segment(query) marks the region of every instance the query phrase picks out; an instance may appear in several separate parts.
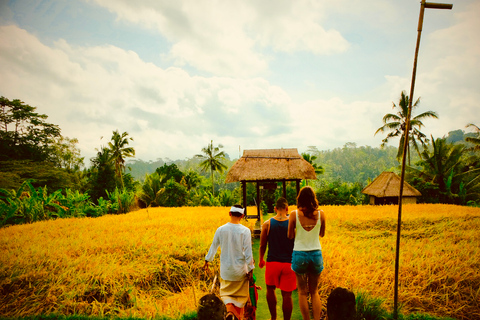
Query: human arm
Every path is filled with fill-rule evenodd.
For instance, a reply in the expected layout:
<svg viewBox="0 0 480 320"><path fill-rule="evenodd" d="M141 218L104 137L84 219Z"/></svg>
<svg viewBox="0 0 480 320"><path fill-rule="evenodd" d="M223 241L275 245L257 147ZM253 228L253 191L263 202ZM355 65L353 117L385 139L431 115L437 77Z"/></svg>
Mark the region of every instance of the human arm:
<svg viewBox="0 0 480 320"><path fill-rule="evenodd" d="M270 220L267 220L262 226L262 228L260 238L259 259L259 267L262 268L265 266L265 262L264 257L266 250L268 242L268 237L270 225Z"/></svg>
<svg viewBox="0 0 480 320"><path fill-rule="evenodd" d="M322 209L321 211L320 209L320 216L321 224L320 231L319 233L320 237L324 237L326 228L326 219L325 214Z"/></svg>
<svg viewBox="0 0 480 320"><path fill-rule="evenodd" d="M207 269L208 271L208 262L214 261L213 260L220 245L220 241L218 231L218 229L215 233L212 243L206 256L205 255L205 260L204 269Z"/></svg>
<svg viewBox="0 0 480 320"><path fill-rule="evenodd" d="M295 237L296 219L296 213L293 211L292 211L289 217L289 221L288 228L287 237L290 239L294 239Z"/></svg>

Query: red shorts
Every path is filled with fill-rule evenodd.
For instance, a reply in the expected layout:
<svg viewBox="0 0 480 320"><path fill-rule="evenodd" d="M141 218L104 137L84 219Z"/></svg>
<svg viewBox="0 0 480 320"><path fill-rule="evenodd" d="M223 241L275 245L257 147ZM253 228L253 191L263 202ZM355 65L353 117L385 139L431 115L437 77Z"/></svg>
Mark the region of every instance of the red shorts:
<svg viewBox="0 0 480 320"><path fill-rule="evenodd" d="M267 286L274 286L279 289L283 291L290 292L296 289L296 277L295 273L291 268L291 263L275 262L266 262L265 281Z"/></svg>

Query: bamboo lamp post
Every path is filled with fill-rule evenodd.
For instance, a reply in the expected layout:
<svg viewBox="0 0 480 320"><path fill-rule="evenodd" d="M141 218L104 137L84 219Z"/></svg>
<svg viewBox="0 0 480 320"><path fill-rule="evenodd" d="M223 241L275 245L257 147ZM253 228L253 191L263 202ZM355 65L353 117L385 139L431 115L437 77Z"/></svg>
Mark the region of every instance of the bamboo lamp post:
<svg viewBox="0 0 480 320"><path fill-rule="evenodd" d="M409 142L410 121L414 91L417 66L417 62L420 42L424 16L424 12L426 8L439 9L452 9L453 5L452 4L436 3L426 2L426 0L422 0L421 3L420 13L419 17L417 39L415 53L409 100L407 119L406 124L403 150L399 196L398 218L397 229L396 249L395 272L394 297L394 319L398 319L398 282L399 266L400 244L401 225L402 205L403 191L405 176L406 155Z"/></svg>

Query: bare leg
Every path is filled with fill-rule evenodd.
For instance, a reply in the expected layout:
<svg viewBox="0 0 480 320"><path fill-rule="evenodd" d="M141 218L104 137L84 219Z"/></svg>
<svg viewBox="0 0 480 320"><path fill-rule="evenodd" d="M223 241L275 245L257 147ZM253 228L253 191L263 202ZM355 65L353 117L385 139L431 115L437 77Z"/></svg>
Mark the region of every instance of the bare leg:
<svg viewBox="0 0 480 320"><path fill-rule="evenodd" d="M318 286L320 278L320 274L308 274L308 285L311 298L313 312L314 320L319 320L321 316L322 306L322 305L319 294L318 293Z"/></svg>
<svg viewBox="0 0 480 320"><path fill-rule="evenodd" d="M277 318L277 313L276 309L277 303L277 299L275 291L276 287L274 286L267 285L267 292L266 294L267 302L271 316L271 319L274 320Z"/></svg>
<svg viewBox="0 0 480 320"><path fill-rule="evenodd" d="M308 300L308 291L307 276L306 274L302 275L296 273L298 294L299 304L299 305L303 320L309 320L310 318Z"/></svg>
<svg viewBox="0 0 480 320"><path fill-rule="evenodd" d="M290 320L291 318L293 307L292 292L282 291L282 306L283 316L284 320Z"/></svg>

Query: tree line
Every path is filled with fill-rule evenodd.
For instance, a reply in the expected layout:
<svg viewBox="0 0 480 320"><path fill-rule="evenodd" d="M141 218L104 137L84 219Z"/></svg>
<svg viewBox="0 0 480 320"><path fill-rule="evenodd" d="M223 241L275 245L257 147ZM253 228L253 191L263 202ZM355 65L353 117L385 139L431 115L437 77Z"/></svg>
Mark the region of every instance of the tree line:
<svg viewBox="0 0 480 320"><path fill-rule="evenodd" d="M95 156L90 159L90 166L86 168L75 138L62 137L59 126L47 122L47 115L37 113L36 109L17 99L11 100L0 97L0 225L37 221L48 217L52 218L68 216L98 216L103 214L128 212L132 207L165 206L228 206L242 201L242 191L239 183L224 184L226 174L234 162L222 151L223 145L210 143L190 159L173 161L169 159L152 161L132 160L136 151L129 145L133 139L128 133L114 130L108 144L98 148ZM413 118L412 126L415 133L411 136L409 145L417 152L410 154L407 181L422 193L421 202L438 202L465 205L480 205L479 160L479 127L473 124L467 126L475 131L467 134L462 130L451 131L443 138L426 137L421 131L423 117L439 117L433 112L429 111ZM348 142L341 148L325 151L310 146L301 156L315 167L318 180L305 182L315 187L320 204L355 205L368 202L361 191L383 171L399 171L399 149L403 147L405 107L408 103L408 96L402 93L399 103L393 106L399 110L397 114L387 114L383 119L384 124L376 133L389 131L380 148L365 146L358 147L354 142ZM261 190L264 203L270 203L280 196L280 187L276 191ZM247 184L247 205L256 205L256 188L254 184ZM287 201L295 203L296 189L294 184L287 184ZM397 136L401 138L398 148L386 145L387 140Z"/></svg>

